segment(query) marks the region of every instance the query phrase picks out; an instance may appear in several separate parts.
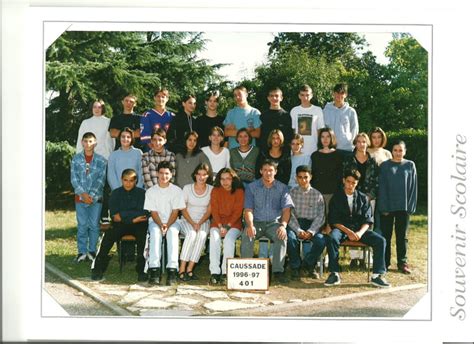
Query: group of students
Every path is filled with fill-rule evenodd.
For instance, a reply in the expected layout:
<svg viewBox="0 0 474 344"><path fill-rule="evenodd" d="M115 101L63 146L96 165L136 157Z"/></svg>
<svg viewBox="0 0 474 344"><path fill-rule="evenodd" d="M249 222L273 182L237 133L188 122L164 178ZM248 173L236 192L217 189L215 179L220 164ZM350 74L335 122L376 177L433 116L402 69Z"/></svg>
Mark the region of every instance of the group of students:
<svg viewBox="0 0 474 344"><path fill-rule="evenodd" d="M301 104L287 113L280 105L284 95L279 88L270 89L268 96L270 108L262 114L247 103L247 90L241 85L233 90L236 106L224 117L217 114L220 93L212 92L206 98L206 114L195 118L196 96L188 95L182 99L182 111L176 115L165 108L170 94L165 88L155 91L155 107L140 116L132 112L138 98L128 94L122 101L124 112L109 119L104 116L105 104L100 101L93 102L93 116L82 123L78 134L78 152L71 162L71 181L74 188L78 226L76 262L92 260L92 280L102 279L110 258L108 254L114 243L126 234L135 234L138 250L136 269L139 281L161 284L162 239L166 238L167 284L198 279L194 271L209 236L210 283L217 284L226 280L226 259L235 256L235 241L241 236L241 258L253 257L254 243L263 236L271 240L273 282L286 283L284 265L287 254L292 280L304 276L317 278L316 261L326 247L329 259L329 275L324 285L339 285L339 244L345 240L360 241L374 248L372 284L379 287L391 286L384 278L391 261L391 236L395 225L398 270L407 274L411 272L407 262L407 234L410 216L416 210L417 178L414 162L404 159L406 148L404 141L395 142L391 152L384 149L388 139L381 128L374 128L369 134L359 133L357 113L346 101L347 84L341 83L333 88L333 102L328 103L323 110L311 103L312 89L304 84L298 94ZM109 209L113 226L105 234L97 250L100 218L107 222ZM351 252L351 267L365 264L358 250ZM299 249L299 240L311 242L311 247L301 260ZM185 238L180 251L180 234Z"/></svg>

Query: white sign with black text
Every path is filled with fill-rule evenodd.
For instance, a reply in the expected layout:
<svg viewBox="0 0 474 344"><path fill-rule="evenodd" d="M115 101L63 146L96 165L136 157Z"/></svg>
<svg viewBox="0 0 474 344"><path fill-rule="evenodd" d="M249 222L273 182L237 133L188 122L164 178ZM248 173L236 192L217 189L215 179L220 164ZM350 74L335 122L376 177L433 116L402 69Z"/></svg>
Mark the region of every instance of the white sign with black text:
<svg viewBox="0 0 474 344"><path fill-rule="evenodd" d="M240 258L227 258L227 289L232 290L269 290L269 259L265 258L250 258L246 259Z"/></svg>

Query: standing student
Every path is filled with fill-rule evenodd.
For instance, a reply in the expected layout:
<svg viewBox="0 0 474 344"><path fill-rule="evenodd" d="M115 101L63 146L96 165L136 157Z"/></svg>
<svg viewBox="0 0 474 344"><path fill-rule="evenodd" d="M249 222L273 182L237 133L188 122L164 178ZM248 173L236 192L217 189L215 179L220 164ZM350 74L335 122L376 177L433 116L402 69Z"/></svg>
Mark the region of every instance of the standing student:
<svg viewBox="0 0 474 344"><path fill-rule="evenodd" d="M304 85L300 88L298 96L300 100L300 105L295 107L289 112L292 119L292 126L295 132L303 136L305 144L302 150L303 154L309 155L317 149L317 131L324 126L324 119L322 109L310 103L313 96L312 90L309 85Z"/></svg>
<svg viewBox="0 0 474 344"><path fill-rule="evenodd" d="M193 94L188 94L181 99L182 110L178 112L173 120L167 133L168 141L169 145L169 149L175 153L175 154L184 147L185 143L185 135L190 132L194 130L195 118L193 115L196 107L196 98Z"/></svg>
<svg viewBox="0 0 474 344"><path fill-rule="evenodd" d="M193 172L196 167L200 164L204 163L211 167L209 159L207 157L197 145L198 135L195 131L191 131L185 135L185 147L181 148L176 155L176 185L182 188L187 184L191 184L193 181ZM212 168L211 173L212 175Z"/></svg>
<svg viewBox="0 0 474 344"><path fill-rule="evenodd" d="M209 233L209 220L211 213L211 207L210 202L212 186L207 183L212 178L211 170L207 164L204 163L197 165L193 172L193 177L194 183L185 185L183 191L186 208L182 210L183 217L177 221L181 231L185 237L181 250L180 257L181 261L178 274L180 281L198 280L197 276L193 271L194 267L199 261Z"/></svg>
<svg viewBox="0 0 474 344"><path fill-rule="evenodd" d="M133 146L134 139L133 132L130 128L126 127L120 131L119 137L121 146L110 155L108 162L107 175L107 179L112 191L122 186L122 172L127 169L133 169L138 175L136 183L139 188L144 188L141 162L142 160L142 151Z"/></svg>
<svg viewBox="0 0 474 344"><path fill-rule="evenodd" d="M270 104L270 108L262 113L260 118L262 123L261 126L261 133L258 146L262 150L267 149L267 143L266 141L269 135L273 130L278 129L283 133L285 144L288 145L291 141L293 135L292 124L292 120L288 112L282 108L280 104L283 99L283 94L281 88L275 87L270 89L268 94L267 99Z"/></svg>
<svg viewBox="0 0 474 344"><path fill-rule="evenodd" d="M123 98L122 103L123 110L121 114L117 114L112 117L109 126L109 132L111 137L115 139L115 150L120 149L120 132L125 128L129 128L133 131L134 145L136 148L141 149L140 136L140 120L141 116L135 113L134 109L137 103L137 97L132 94L128 94Z"/></svg>
<svg viewBox="0 0 474 344"><path fill-rule="evenodd" d="M209 136L211 131L214 127L218 127L224 130L223 120L224 121L223 116L219 115L217 111L219 103L220 95L219 91L212 91L207 94L205 100L206 114L203 115L197 118L193 125L193 129L198 133L199 137L198 142L198 146L202 148L209 145Z"/></svg>
<svg viewBox="0 0 474 344"><path fill-rule="evenodd" d="M235 256L235 242L241 234L242 228L242 215L244 203L244 194L243 187L235 171L229 168L223 168L218 173L215 180L214 188L211 194L211 205L212 219L210 233L210 248L209 255L210 263L209 267L211 275L210 284L216 284L226 281L226 277L227 259ZM222 265L221 262L221 256L222 240L223 242Z"/></svg>
<svg viewBox="0 0 474 344"><path fill-rule="evenodd" d="M238 147L238 143L236 140L237 131L242 128L247 128L248 131L252 139L251 144L255 146L255 139L258 139L261 135L261 128L260 111L250 106L247 100L248 94L247 89L243 86L237 86L233 91L234 99L236 103L236 106L228 112L223 124L225 125L225 136L229 138L229 149Z"/></svg>
<svg viewBox="0 0 474 344"><path fill-rule="evenodd" d="M141 117L141 125L140 139L143 146L143 150L146 152L152 149L151 144L151 140L153 135L158 129L162 129L167 132L175 116L174 112L167 111L166 106L169 99L169 91L165 88L158 88L154 94L154 99L155 103L154 108L146 111Z"/></svg>
<svg viewBox="0 0 474 344"><path fill-rule="evenodd" d="M110 209L113 225L110 229L106 231L103 238L91 271L91 276L92 280L101 280L107 268L110 258L108 254L114 243L119 241L122 236L129 234L135 236L137 245L137 255L136 266L137 278L139 282L143 282L147 281L147 275L144 271L145 264L144 251L146 239L148 213L144 210L145 190L136 186L137 180L139 175L132 169L124 169L121 174L121 186L113 190L110 199Z"/></svg>
<svg viewBox="0 0 474 344"><path fill-rule="evenodd" d="M410 274L411 270L407 262L407 239L410 217L415 211L417 202L417 195L418 187L416 167L413 161L404 159L406 152L406 146L404 142L400 140L393 145L392 152L393 158L382 163L379 177L378 208L381 214L381 226L382 234L387 242L387 248L385 258L385 262L388 268L391 262L391 239L394 226L395 227L397 260L397 266L399 271L406 274Z"/></svg>
<svg viewBox="0 0 474 344"><path fill-rule="evenodd" d="M284 274L284 263L286 254L287 238L286 228L290 217L291 209L293 205L287 186L275 179L277 168L276 164L272 160L267 160L262 165L260 173L262 177L247 186L245 193L244 213L245 225L245 229L242 234L241 253L242 258L249 258L253 257L253 250L254 242L262 236L269 238L273 243L273 252L272 267L273 281L280 283L287 283L288 281Z"/></svg>
<svg viewBox="0 0 474 344"><path fill-rule="evenodd" d="M348 94L348 86L344 83L339 83L334 86L332 95L333 97L333 102L327 103L323 110L324 116L324 121L325 125L333 130L337 139L338 147L345 155L350 155L354 148L354 140L359 130L358 118L355 110L346 101Z"/></svg>
<svg viewBox="0 0 474 344"><path fill-rule="evenodd" d="M370 139L366 133L363 132L358 134L354 140L354 143L356 147L352 155L346 156L343 162L343 169L344 173L353 170L357 170L361 175L356 188L367 196L368 200L371 205L373 214L378 188L378 167L375 161L366 150L370 144ZM365 268L365 262L363 259L363 254L362 250L352 249L350 251L351 261L350 266L353 270L358 267Z"/></svg>
<svg viewBox="0 0 474 344"><path fill-rule="evenodd" d="M275 178L281 182L287 185L290 179L291 169L291 155L290 151L288 147L284 145L284 138L283 133L278 129L274 129L276 130L271 131L267 139L267 148L260 151L260 155L257 161L256 170L257 171L256 178L260 178L261 176L260 172L259 172L264 161L269 160L274 161L277 167L277 173Z"/></svg>
<svg viewBox="0 0 474 344"><path fill-rule="evenodd" d="M311 171L309 166L305 165L300 165L296 170L298 186L290 190L290 194L294 203L294 207L291 212L291 217L287 227L289 264L292 271L292 279L299 279L302 271L304 277L320 278L315 268L317 261L326 246L325 237L320 231L324 224L325 219L324 210L324 201L323 197L319 191L311 187ZM304 257L303 261L301 261L298 239L312 242L311 249Z"/></svg>
<svg viewBox="0 0 474 344"><path fill-rule="evenodd" d="M202 148L203 153L207 156L211 164L212 170L214 174L211 179L214 180L215 174L223 168L230 168L230 153L228 149L224 145L224 133L221 128L216 126L211 129L210 134L208 138L210 145Z"/></svg>
<svg viewBox="0 0 474 344"><path fill-rule="evenodd" d="M163 237L166 236L167 266L167 285L172 285L177 283L177 278L179 250L179 233L180 227L176 222L179 212L186 207L183 192L179 187L171 183L172 175L170 162L163 161L158 164L158 183L147 190L145 196L144 209L151 212L151 216L148 221L149 243L149 255L148 262L149 284L160 284L161 273L160 269L162 252L161 249Z"/></svg>
<svg viewBox="0 0 474 344"><path fill-rule="evenodd" d="M165 161L169 162L172 175L171 183L173 182L176 174L176 158L174 153L169 151L165 147L166 141L166 131L160 127L158 130L153 133L151 143L151 150L142 154L142 165L143 177L145 189L148 189L154 185L158 184L158 166L160 162Z"/></svg>
<svg viewBox="0 0 474 344"><path fill-rule="evenodd" d="M238 129L236 136L240 147L230 149L230 163L231 167L237 174L239 178L243 184L245 186L254 181L256 173L256 166L257 160L259 156L259 148L251 144L251 139L250 132L246 128Z"/></svg>
<svg viewBox="0 0 474 344"><path fill-rule="evenodd" d="M92 260L95 258L97 242L100 233L99 222L102 206L103 189L105 184L107 160L99 154L95 153L94 149L97 142L94 133L90 132L83 133L81 141L83 150L74 156L71 162L71 183L73 187L75 196L75 204L77 224L77 245L78 253L74 261L78 263L87 259Z"/></svg>
<svg viewBox="0 0 474 344"><path fill-rule="evenodd" d="M288 184L290 189L295 187L298 185L296 173L297 166L307 165L311 165L311 160L310 156L302 153L302 149L304 145L304 138L299 134L294 133L291 142L291 171L290 178Z"/></svg>
<svg viewBox="0 0 474 344"><path fill-rule="evenodd" d="M365 194L357 190L357 186L360 179L360 173L356 170L344 171L343 180L343 189L339 189L331 199L329 209L329 217L328 221L332 231L327 235L326 240L329 259L329 268L330 274L324 284L326 286L332 286L340 284L341 279L339 273L339 251L340 243L346 240L362 242L372 248L374 257L373 272L371 279L371 284L377 287L387 288L391 285L385 280L383 276L386 272L385 259L386 241L382 235L368 229L373 222L371 207Z"/></svg>

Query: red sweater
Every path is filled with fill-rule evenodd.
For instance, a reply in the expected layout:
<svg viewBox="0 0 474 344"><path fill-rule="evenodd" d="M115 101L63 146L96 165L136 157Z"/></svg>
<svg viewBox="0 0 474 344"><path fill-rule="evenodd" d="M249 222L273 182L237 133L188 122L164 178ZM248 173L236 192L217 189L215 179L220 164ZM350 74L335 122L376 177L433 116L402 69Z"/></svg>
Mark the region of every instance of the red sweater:
<svg viewBox="0 0 474 344"><path fill-rule="evenodd" d="M226 225L230 223L232 228L242 229L242 215L244 203L244 192L242 189L238 189L233 193L230 192L221 187L214 187L211 193L211 208L212 218L211 227L218 227L218 224Z"/></svg>

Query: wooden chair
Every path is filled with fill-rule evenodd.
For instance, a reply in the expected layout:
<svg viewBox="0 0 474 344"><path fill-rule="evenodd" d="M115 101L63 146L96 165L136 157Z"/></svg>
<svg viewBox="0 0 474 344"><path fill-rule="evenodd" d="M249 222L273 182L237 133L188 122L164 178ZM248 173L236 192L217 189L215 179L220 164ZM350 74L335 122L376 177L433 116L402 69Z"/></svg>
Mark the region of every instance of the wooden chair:
<svg viewBox="0 0 474 344"><path fill-rule="evenodd" d="M136 237L133 235L128 234L123 236L122 236L118 242L117 240L117 248L119 263L119 269L120 273L122 272L123 268L126 263L128 257L127 256L124 252L124 243L131 244L133 244L133 251L135 254L135 245Z"/></svg>
<svg viewBox="0 0 474 344"><path fill-rule="evenodd" d="M363 251L363 257L364 261L365 261L367 257L367 276L368 282L370 282L370 278L371 260L371 247L359 241L354 241L346 240L340 243L340 247L348 248L361 248Z"/></svg>

